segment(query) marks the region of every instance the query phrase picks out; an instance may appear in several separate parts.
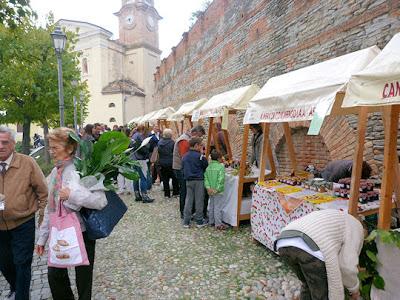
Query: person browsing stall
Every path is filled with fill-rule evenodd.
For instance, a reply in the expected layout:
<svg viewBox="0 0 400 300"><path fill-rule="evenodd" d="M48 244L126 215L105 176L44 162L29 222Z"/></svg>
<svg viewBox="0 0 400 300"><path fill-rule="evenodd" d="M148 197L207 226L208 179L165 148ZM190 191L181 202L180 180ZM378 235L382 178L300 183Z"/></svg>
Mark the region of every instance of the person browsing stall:
<svg viewBox="0 0 400 300"><path fill-rule="evenodd" d="M351 215L341 211L332 209L327 209L313 212L288 224L282 231L275 243L275 248L292 269L302 283L300 299L323 300L321 299L340 300L345 298L344 287L350 292L352 299L359 299L358 261L364 238L363 228L360 222Z"/></svg>
<svg viewBox="0 0 400 300"><path fill-rule="evenodd" d="M173 152L173 163L172 167L179 184L179 201L180 205L179 205L181 217L183 219L184 210L186 195L186 183L184 179L183 173L182 160L183 156L188 152L190 148L189 141L192 137L197 137L201 138L205 134L205 130L203 126L199 125L194 127L188 132L183 133L175 142Z"/></svg>
<svg viewBox="0 0 400 300"><path fill-rule="evenodd" d="M221 155L217 150L211 150L211 161L206 170L204 177L204 181L205 187L210 198L209 201L209 224L215 224L215 228L219 230L223 230L227 227L222 223L222 218L224 203L223 195L225 179L225 170L224 165L220 163Z"/></svg>
<svg viewBox="0 0 400 300"><path fill-rule="evenodd" d="M189 228L192 214L193 203L195 206L195 216L196 226L199 228L206 226L208 224L204 219L203 209L204 203L204 173L208 165L207 159L205 157L202 153L203 149L202 138L191 138L189 142L190 148L187 154L186 153L182 160L184 178L186 181L186 196L184 210L184 216L183 225L185 228Z"/></svg>

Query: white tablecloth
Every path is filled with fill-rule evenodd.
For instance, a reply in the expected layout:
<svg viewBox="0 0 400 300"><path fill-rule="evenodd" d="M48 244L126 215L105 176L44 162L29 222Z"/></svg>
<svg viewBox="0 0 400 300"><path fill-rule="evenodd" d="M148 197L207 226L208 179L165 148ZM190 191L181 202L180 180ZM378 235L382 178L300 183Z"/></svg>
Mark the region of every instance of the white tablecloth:
<svg viewBox="0 0 400 300"><path fill-rule="evenodd" d="M232 226L237 226L237 217L238 197L238 193L239 177L228 173L225 176L225 186L223 196L223 201L225 202L222 219L226 223ZM251 197L242 199L241 214L249 214L251 209Z"/></svg>

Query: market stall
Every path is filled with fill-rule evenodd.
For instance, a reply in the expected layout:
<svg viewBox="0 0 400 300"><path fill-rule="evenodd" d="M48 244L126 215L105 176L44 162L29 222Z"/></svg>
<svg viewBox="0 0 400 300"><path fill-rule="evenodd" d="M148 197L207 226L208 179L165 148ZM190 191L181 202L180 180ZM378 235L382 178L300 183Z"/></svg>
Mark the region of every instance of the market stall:
<svg viewBox="0 0 400 300"><path fill-rule="evenodd" d="M240 162L233 162L233 156L228 133L228 120L229 114L234 114L240 110L245 110L248 102L258 91L259 87L255 85L249 85L213 96L198 109L194 111L192 117L193 121L206 118L209 118L209 123L206 147L206 155L209 156L211 145L211 140L214 140L214 147L221 152L221 146L218 141L216 123L217 118L221 123L221 127L227 152L227 157L224 198L225 204L223 217L223 221L235 227L239 226L241 220L248 220L250 217L251 197L244 197L245 185L256 181L258 174L246 172L250 169L246 162L247 160L249 126L245 126L244 130L242 148L241 158Z"/></svg>
<svg viewBox="0 0 400 300"><path fill-rule="evenodd" d="M400 104L400 34L396 34L375 59L363 70L357 73L352 76L347 87L346 94L342 106L347 108L362 107L360 108L383 107L384 139L384 152L383 171L379 212L378 219L378 228L386 230L390 229L392 210L392 200L394 191L398 209L400 206L400 182L397 146ZM383 290L372 287L371 295L371 299L397 299L400 294L400 283L399 278L400 262L398 258L400 253L399 244L389 244L377 239L377 243L378 253L377 257L379 261L378 271L385 283ZM359 122L363 122L362 117L366 123L367 115L359 117ZM361 160L355 162L359 170L361 162ZM358 147L362 148L363 139ZM353 177L358 175L354 172Z"/></svg>
<svg viewBox="0 0 400 300"><path fill-rule="evenodd" d="M203 105L207 100L206 98L202 98L202 99L196 101L185 103L173 114L168 118L168 121L176 122L176 125L179 121L180 123L180 129L178 125L177 128L177 133L179 134L183 134L184 130L184 124L186 119L189 123L190 128L194 127L193 126L192 117L193 112Z"/></svg>
<svg viewBox="0 0 400 300"><path fill-rule="evenodd" d="M292 140L289 122L300 121L311 121L309 134L317 135L326 115L365 114L369 111L357 108L341 108L345 87L351 75L363 69L376 57L380 50L374 46L291 72L271 78L259 92L250 101L244 120L244 124L263 123L264 131L264 148L262 152L261 164L265 166L266 160L273 162L269 142L269 127L271 123L282 123L291 163L292 175L287 178L283 176L276 178L280 181L290 185L290 188L278 187L280 190L270 186L273 182L265 182L262 166L258 183L253 192L251 218L253 237L272 250L271 246L283 227L292 221L307 214L312 211L320 208L311 201L331 202L332 207L347 210L349 201L338 198L327 199L320 190L321 182L315 183L309 182L308 186L296 187L291 185L304 184L309 180L308 175L297 169L296 154ZM347 191L338 190L339 196L343 199L356 194L355 190L359 191L359 182L343 183ZM371 213L371 208L377 209L376 203L371 203L368 209L357 206L357 200L354 213ZM309 188L315 184L318 194L313 193ZM359 156L361 149L356 149L355 155ZM357 129L362 132L362 126ZM291 209L285 210L285 206Z"/></svg>
<svg viewBox="0 0 400 300"><path fill-rule="evenodd" d="M169 122L166 120L176 111L171 107L168 107L161 109L147 119L149 123L157 124L160 130L162 131L166 128L169 128Z"/></svg>
<svg viewBox="0 0 400 300"><path fill-rule="evenodd" d="M155 110L157 111L153 111L148 113L141 117L137 118L135 123L138 124L144 124L149 122L149 119L153 117L159 110Z"/></svg>

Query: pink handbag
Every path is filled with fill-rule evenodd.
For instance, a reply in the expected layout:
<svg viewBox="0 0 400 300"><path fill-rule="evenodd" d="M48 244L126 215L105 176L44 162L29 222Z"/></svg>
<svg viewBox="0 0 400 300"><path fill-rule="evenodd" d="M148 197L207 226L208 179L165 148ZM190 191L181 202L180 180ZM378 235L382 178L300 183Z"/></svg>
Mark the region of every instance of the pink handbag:
<svg viewBox="0 0 400 300"><path fill-rule="evenodd" d="M50 214L49 218L50 224L50 233L48 257L48 267L64 268L90 264L87 255L82 234L80 223L75 212L68 212L62 203L60 200L56 212Z"/></svg>

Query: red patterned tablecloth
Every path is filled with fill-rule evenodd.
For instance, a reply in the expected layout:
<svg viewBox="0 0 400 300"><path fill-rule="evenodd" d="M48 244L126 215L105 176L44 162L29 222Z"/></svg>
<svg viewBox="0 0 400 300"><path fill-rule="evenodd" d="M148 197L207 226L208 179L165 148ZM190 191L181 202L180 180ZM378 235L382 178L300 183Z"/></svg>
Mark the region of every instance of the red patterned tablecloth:
<svg viewBox="0 0 400 300"><path fill-rule="evenodd" d="M316 209L314 205L306 201L302 203L288 214L280 203L278 193L272 189L267 188L259 185L256 185L253 192L251 214L251 225L253 238L260 242L268 248L273 251L273 245L276 238L280 233L283 227L284 227L292 221L308 214Z"/></svg>

